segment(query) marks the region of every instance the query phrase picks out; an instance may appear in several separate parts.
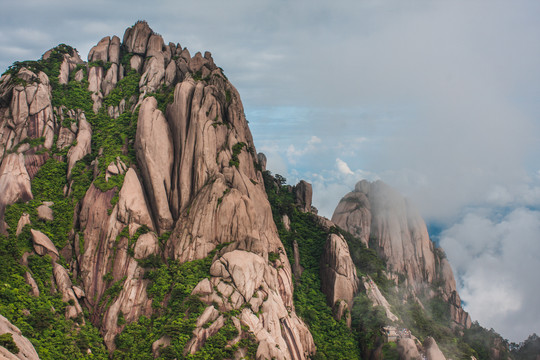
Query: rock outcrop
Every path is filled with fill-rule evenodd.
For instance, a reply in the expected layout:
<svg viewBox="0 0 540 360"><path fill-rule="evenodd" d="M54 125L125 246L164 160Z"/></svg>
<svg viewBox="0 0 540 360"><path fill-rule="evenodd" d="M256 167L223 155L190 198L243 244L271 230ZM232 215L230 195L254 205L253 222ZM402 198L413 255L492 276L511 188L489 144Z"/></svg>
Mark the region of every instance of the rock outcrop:
<svg viewBox="0 0 540 360"><path fill-rule="evenodd" d="M54 159L66 162L66 182L63 195L70 197L74 187L73 168L83 160L93 163L85 170L93 175L93 182L75 208L69 248L58 250L45 234L36 230L31 231L36 254L52 256L55 281L63 299L71 304L67 309L66 317L77 317L84 307L90 310L90 321L100 328L109 351L115 348L114 339L124 326L119 324L120 315L127 324L155 312L146 291L149 281L140 262L150 257L173 259L184 262L205 258L219 245L223 246L214 257L210 278L202 281L194 291L213 310L203 313L186 351L195 352L223 326L223 313L232 310L241 311L233 320L241 336L253 335L258 343L258 356L279 359L305 359L316 352L311 333L294 311L292 271L275 226L259 166L265 167L257 156L238 93L215 64L210 53L197 53L193 56L178 44L167 44L142 21L126 31L122 41L116 36L104 38L90 50L86 71L76 52L48 51L42 59L61 59L59 82L65 85L73 80L81 82L86 78L94 115L78 108L51 107L51 87L46 74L22 68L18 73L5 75L0 82L0 142L2 210L11 203L32 199L30 181L50 155L40 148L51 149L56 134ZM109 116L113 122L126 111L138 113L135 137L125 139L121 153L109 155L110 148L92 148L103 136L102 130L94 135L95 117ZM137 93L111 103L108 99L128 72L134 70L140 75ZM73 286L68 270L56 263L62 253L70 259L70 270L80 286ZM61 214L51 214L49 205L39 208L40 219L50 221ZM305 188L299 190L306 212L311 209L311 196ZM165 107L154 94L167 88L172 96ZM42 138L42 144L30 147L28 139ZM19 234L30 219L21 216ZM279 254L278 258L269 262L269 253ZM169 240L162 244L157 240L160 235ZM120 289L112 296L108 288ZM203 326L210 320L214 323L208 328ZM128 154L136 154L132 161Z"/></svg>
<svg viewBox="0 0 540 360"><path fill-rule="evenodd" d="M0 316L0 334L11 334L13 341L17 347L19 351L15 354L10 351L4 347L0 346L0 358L5 359L35 360L39 360L39 357L34 347L31 343L27 338L23 336L19 328L12 324L8 319L1 315Z"/></svg>
<svg viewBox="0 0 540 360"><path fill-rule="evenodd" d="M385 297L383 296L378 287L369 276L364 276L366 277L362 277L362 286L369 299L372 301L373 306L380 306L384 309L386 317L391 321L397 321L398 317L391 311L390 305Z"/></svg>
<svg viewBox="0 0 540 360"><path fill-rule="evenodd" d="M436 249L429 237L425 223L415 208L402 196L389 186L381 181L370 183L363 180L356 184L354 191L344 196L338 205L331 220L339 226L357 237L368 247L376 250L379 256L386 261L390 274L399 274L406 280L404 285L416 293L434 296L429 290L429 284L440 283L440 295L449 303L453 320L462 326L470 327L470 320L467 313L462 309L451 268L440 249Z"/></svg>
<svg viewBox="0 0 540 360"><path fill-rule="evenodd" d="M344 238L340 235L330 234L326 242L321 262L321 277L322 289L327 297L327 302L333 309L335 317L339 320L346 315L346 322L350 328L351 323L351 313L353 302L353 298L358 291L359 280L356 273L356 267L351 258L348 246Z"/></svg>
<svg viewBox="0 0 540 360"><path fill-rule="evenodd" d="M439 348L435 340L431 337L427 337L423 344L424 350L425 355L428 360L446 360L446 358Z"/></svg>
<svg viewBox="0 0 540 360"><path fill-rule="evenodd" d="M165 117L161 111L157 109L157 100L153 97L148 97L143 102L139 111L139 116L135 146L138 161L141 167L141 171L146 189L149 196L153 214L155 214L157 226L162 232L171 230L173 226L173 220L169 206L168 199L171 189L171 175L174 157L171 133Z"/></svg>
<svg viewBox="0 0 540 360"><path fill-rule="evenodd" d="M295 197L295 201L300 210L304 212L311 212L312 208L312 197L313 193L311 184L303 180L301 180L295 187L294 185L293 192Z"/></svg>
<svg viewBox="0 0 540 360"><path fill-rule="evenodd" d="M35 252L41 256L48 255L54 260L59 260L59 255L58 251L52 241L44 234L40 231L31 229L31 233Z"/></svg>
<svg viewBox="0 0 540 360"><path fill-rule="evenodd" d="M5 225L3 219L6 206L14 203L17 201L27 201L33 198L31 190L30 178L26 170L23 155L13 153L6 156L3 160L0 167L0 194L3 194L0 198L0 234L6 231Z"/></svg>
<svg viewBox="0 0 540 360"><path fill-rule="evenodd" d="M421 355L415 342L412 338L400 338L397 343L397 348L399 355L400 360L417 360L422 359Z"/></svg>

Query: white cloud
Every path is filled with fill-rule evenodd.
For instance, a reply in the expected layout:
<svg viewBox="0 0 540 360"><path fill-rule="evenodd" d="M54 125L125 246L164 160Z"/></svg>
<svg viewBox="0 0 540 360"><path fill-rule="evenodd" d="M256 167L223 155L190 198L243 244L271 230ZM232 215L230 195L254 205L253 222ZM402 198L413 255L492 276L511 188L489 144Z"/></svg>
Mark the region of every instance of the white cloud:
<svg viewBox="0 0 540 360"><path fill-rule="evenodd" d="M349 167L346 162L338 158L336 158L336 165L339 172L345 175L354 175L354 173Z"/></svg>
<svg viewBox="0 0 540 360"><path fill-rule="evenodd" d="M298 160L302 157L307 154L313 154L318 152L320 148L316 145L323 143L321 139L314 135L307 141L307 143L305 146L299 149L298 149L292 144L289 145L286 152L288 161L292 164L296 164Z"/></svg>
<svg viewBox="0 0 540 360"><path fill-rule="evenodd" d="M441 233L441 244L444 248L458 278L458 290L473 320L477 320L485 327L495 329L511 341L518 342L523 340L532 332L540 333L540 309L537 302L540 297L540 277L538 277L538 260L540 256L540 212L523 208L519 208L505 215L487 214L485 210L469 212L461 221Z"/></svg>

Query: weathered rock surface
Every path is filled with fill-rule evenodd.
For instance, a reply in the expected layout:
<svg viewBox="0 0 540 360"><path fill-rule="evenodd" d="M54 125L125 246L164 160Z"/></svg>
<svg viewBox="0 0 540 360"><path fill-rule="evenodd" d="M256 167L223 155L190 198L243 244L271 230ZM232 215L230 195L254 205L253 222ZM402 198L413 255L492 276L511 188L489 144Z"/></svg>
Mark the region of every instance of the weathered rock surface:
<svg viewBox="0 0 540 360"><path fill-rule="evenodd" d="M26 282L31 288L31 294L36 297L38 297L40 293L39 288L36 282L33 278L31 274L27 271L24 276Z"/></svg>
<svg viewBox="0 0 540 360"><path fill-rule="evenodd" d="M208 304L217 304L220 311L241 310L238 320L250 328L259 343L257 358L296 359L304 359L315 350L312 338L307 328L299 318L291 311L293 307L291 294L290 269L285 256L281 256L277 268L268 265L267 261L261 256L247 251L235 250L225 254L213 263L210 271L212 276L212 280L205 279L194 289L194 293L201 295L201 299ZM242 309L244 303L250 303L249 307ZM219 293L214 290L214 286L218 289ZM194 330L198 334L200 330Z"/></svg>
<svg viewBox="0 0 540 360"><path fill-rule="evenodd" d="M420 352L419 352L415 342L412 338L400 338L397 343L397 348L399 355L400 360L418 360L422 359Z"/></svg>
<svg viewBox="0 0 540 360"><path fill-rule="evenodd" d="M42 256L46 255L50 255L53 260L59 260L59 255L58 251L52 241L44 234L40 231L31 229L31 233L33 241L34 249L36 253Z"/></svg>
<svg viewBox="0 0 540 360"><path fill-rule="evenodd" d="M55 123L51 103L51 89L49 84L49 80L46 74L42 72L35 73L25 68L21 68L15 76L19 80L5 77L0 84L0 98L5 103L10 104L0 110L0 158L9 150L19 146L21 142L27 139L36 139L42 137L44 138L44 147L50 149L54 139Z"/></svg>
<svg viewBox="0 0 540 360"><path fill-rule="evenodd" d="M141 173L144 179L144 183L147 191L158 228L162 231L167 231L172 229L173 225L173 220L169 205L168 199L171 192L171 176L174 160L171 133L168 123L163 114L157 107L157 100L153 97L149 97L145 99L140 107L135 146L138 161L141 167Z"/></svg>
<svg viewBox="0 0 540 360"><path fill-rule="evenodd" d="M405 285L415 292L429 292L429 284L438 283L442 284L440 291L443 298L450 303L453 310L453 320L463 326L470 326L470 320L461 307L460 301L452 294L457 294L454 277L448 262L440 255L441 251L436 251L435 247L428 234L426 225L418 213L406 199L385 183L378 181L372 183L362 180L356 184L354 191L346 195L339 203L332 218L333 222L357 237L367 246L377 251L378 255L386 261L390 274L400 274L405 276Z"/></svg>
<svg viewBox="0 0 540 360"><path fill-rule="evenodd" d="M108 181L108 180L111 176L120 175L124 174L127 170L127 167L123 161L118 157L117 157L115 162L111 162L107 168L106 171L105 180Z"/></svg>
<svg viewBox="0 0 540 360"><path fill-rule="evenodd" d="M64 300L70 303L65 316L77 317L85 306L91 315L90 319L100 330L110 351L115 349L114 339L124 326L117 323L121 315L128 324L154 312L146 292L148 281L138 261L154 256L183 262L205 258L219 245L223 245L213 259L210 278L200 281L195 290L210 309L202 315L185 352L196 352L224 323L224 312L234 309L240 311L232 320L240 334L230 344L253 332L258 343L258 358L305 359L313 355L316 349L308 328L296 315L293 302L292 270L278 235L266 195L260 166L265 167L265 159L258 158L238 93L215 64L210 53L192 55L178 44L165 45L162 37L154 33L144 21L126 30L122 44L118 37L104 37L90 52L87 80L94 112L98 113L106 98L116 87L130 66L141 74L138 93L102 109L114 122L125 111L138 112L136 136L127 136L121 150L124 162L118 157L111 162L107 147L92 149L92 128L81 110L51 106L51 87L45 74L21 69L18 74L3 76L0 82L0 151L1 167L10 169L0 173L3 206L32 198L30 181L50 154L36 151L51 147L56 134L56 149L69 149L66 156L54 152L55 161L66 161L68 181L76 163L93 152L98 154L86 171L96 179L101 174L110 185L111 178L124 174L122 188L102 191L92 183L75 208L69 246L60 249L80 287L73 286L67 269L57 263L59 251L45 234L32 229L34 248L39 255L49 254L53 258L55 283ZM65 55L60 67L60 82L65 85L72 79L84 81L85 69L75 70L80 62L77 53ZM164 85L174 89L174 98L163 113L159 108L157 100L148 94L162 91ZM298 191L304 210L311 211L311 194L302 183ZM38 209L42 219L50 219L50 206ZM44 137L44 144L32 147L27 140ZM160 244L158 236L172 231L166 244ZM122 289L112 298L107 290L114 285ZM127 160L134 147L137 162L127 164ZM73 182L68 182L63 194L70 198ZM129 64L119 62L125 55L131 56ZM28 221L21 216L19 232ZM278 254L278 258L269 261L269 253ZM168 342L165 337L153 351ZM243 349L234 356L242 357ZM97 133L94 143L101 141Z"/></svg>
<svg viewBox="0 0 540 360"><path fill-rule="evenodd" d="M380 306L384 308L386 317L391 321L397 321L398 317L391 311L390 305L385 297L383 296L378 287L369 276L365 276L367 277L362 277L362 286L368 297L372 302L373 306Z"/></svg>
<svg viewBox="0 0 540 360"><path fill-rule="evenodd" d="M16 233L16 236L19 236L22 232L25 226L29 224L31 224L30 215L26 213L23 213L20 218L18 222Z"/></svg>
<svg viewBox="0 0 540 360"><path fill-rule="evenodd" d="M93 321L100 321L104 334L105 342L109 349L114 349L114 338L123 329L116 324L121 311L128 323L137 319L142 315L151 315L151 303L146 294L147 280L143 279L145 271L139 265L135 258L129 255L128 238L119 235L123 229L127 227L131 237L141 225L146 225L149 229L153 229L153 225L140 182L134 170L130 168L126 174L124 184L120 190L118 202L108 216L114 191L102 192L92 185L82 201L79 219L80 226L84 229L84 249L77 250L80 267L80 276L83 282L86 295L85 304L96 312ZM142 258L154 253L158 249L157 242L157 237L152 233L140 236L133 250L137 258ZM107 288L114 282L122 283L122 289L109 308L105 308L100 300ZM107 272L112 276L112 280L105 280Z"/></svg>
<svg viewBox="0 0 540 360"><path fill-rule="evenodd" d="M424 352L428 360L446 360L446 358L441 351L438 346L435 340L431 337L427 337L423 344L424 350Z"/></svg>
<svg viewBox="0 0 540 360"><path fill-rule="evenodd" d="M66 307L66 318L74 318L83 313L83 311L78 301L78 299L72 287L73 286L68 273L66 269L62 266L57 263L53 263L53 272L56 284L58 289L62 295L62 301L73 303Z"/></svg>
<svg viewBox="0 0 540 360"><path fill-rule="evenodd" d="M80 160L85 156L91 152L91 145L92 129L90 125L86 120L84 114L81 114L79 121L77 139L77 144L70 149L67 154L68 160L68 178L70 178L72 169L76 162Z"/></svg>
<svg viewBox="0 0 540 360"><path fill-rule="evenodd" d="M266 167L267 161L266 155L263 153L258 153L257 155L257 159L259 164L261 167L262 171L266 171Z"/></svg>
<svg viewBox="0 0 540 360"><path fill-rule="evenodd" d="M311 184L310 184L303 180L301 180L294 188L293 190L295 198L295 201L301 211L306 212L311 212L312 206L312 195L313 193Z"/></svg>
<svg viewBox="0 0 540 360"><path fill-rule="evenodd" d="M53 203L51 202L45 202L36 209L38 214L38 218L45 221L53 221L54 219L53 210L49 207L53 205Z"/></svg>
<svg viewBox="0 0 540 360"><path fill-rule="evenodd" d="M0 167L0 194L3 194L0 198L0 232L4 232L6 231L3 219L6 206L14 203L18 201L27 201L33 198L31 190L30 178L26 170L24 160L24 156L21 154L15 154L13 153L6 156L3 160Z"/></svg>
<svg viewBox="0 0 540 360"><path fill-rule="evenodd" d="M137 54L144 55L146 51L148 40L150 36L153 32L145 21L140 21L135 24L132 28L128 28L125 32L123 39L123 43L126 48L128 52L132 52Z"/></svg>
<svg viewBox="0 0 540 360"><path fill-rule="evenodd" d="M338 320L342 318L344 314L348 314L346 321L349 327L351 323L350 310L352 310L353 298L358 290L359 280L356 273L356 267L351 258L348 246L344 238L340 235L334 234L330 234L326 242L321 262L321 277L322 289L327 297L327 302L334 310L334 314Z"/></svg>
<svg viewBox="0 0 540 360"><path fill-rule="evenodd" d="M0 316L0 334L8 333L12 334L13 340L19 349L19 353L12 357L13 359L28 360L39 360L39 357L35 349L31 343L27 338L23 336L19 328L14 325L10 323L8 319L1 315ZM0 349L2 349L3 353L0 352L0 356L4 356L8 359L10 359L9 356L13 355L4 348L0 346Z"/></svg>
<svg viewBox="0 0 540 360"><path fill-rule="evenodd" d="M71 54L63 54L64 59L60 67L59 83L64 85L69 83L69 79L70 74L76 69L78 64L83 64L83 62L80 58L78 53L74 50Z"/></svg>

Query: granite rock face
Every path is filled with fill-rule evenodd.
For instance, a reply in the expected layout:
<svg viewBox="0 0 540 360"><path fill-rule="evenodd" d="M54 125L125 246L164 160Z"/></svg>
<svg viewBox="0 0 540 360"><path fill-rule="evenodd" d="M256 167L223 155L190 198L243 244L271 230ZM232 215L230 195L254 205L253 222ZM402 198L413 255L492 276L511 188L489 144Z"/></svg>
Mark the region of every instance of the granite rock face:
<svg viewBox="0 0 540 360"><path fill-rule="evenodd" d="M334 310L335 317L339 320L347 313L346 322L350 328L351 320L350 312L352 309L354 295L358 292L359 280L356 273L356 267L351 258L348 246L344 238L340 235L330 234L326 242L321 262L321 277L322 289L327 297L327 302Z"/></svg>
<svg viewBox="0 0 540 360"><path fill-rule="evenodd" d="M22 335L20 329L8 321L9 320L0 314L0 334L4 334L7 333L11 334L14 342L19 349L19 353L15 355L10 352L6 349L0 345L0 358L5 359L11 359L34 360L39 360L39 357L34 347L28 339Z"/></svg>
<svg viewBox="0 0 540 360"><path fill-rule="evenodd" d="M26 169L23 155L13 153L6 156L3 160L0 167L0 192L2 195L0 199L0 232L5 232L6 230L3 219L6 206L10 205L18 201L27 201L33 198L31 190L30 178Z"/></svg>
<svg viewBox="0 0 540 360"><path fill-rule="evenodd" d="M439 291L444 300L450 303L452 318L460 326L470 327L471 322L469 316L461 307L461 302L457 293L455 280L450 266L441 249L436 249L434 243L430 240L426 225L416 209L402 196L392 188L381 181L371 183L363 180L356 184L354 191L349 193L343 197L333 214L332 221L342 228L359 238L366 246L375 250L381 258L385 260L390 274L399 274L405 278L405 285L415 293L424 293L429 292L429 285L435 283L442 284Z"/></svg>
<svg viewBox="0 0 540 360"><path fill-rule="evenodd" d="M295 197L295 201L301 211L306 212L311 212L312 208L312 198L313 192L311 184L310 184L303 180L302 180L293 188L293 192Z"/></svg>
<svg viewBox="0 0 540 360"><path fill-rule="evenodd" d="M147 259L186 262L205 258L219 246L212 262L210 277L198 284L194 291L207 306L185 351L194 354L225 324L223 313L234 310L239 312L232 319L241 337L254 336L258 344L257 358L305 359L313 355L316 349L308 328L296 314L293 302L292 270L278 235L264 187L261 169L265 167L266 159L257 155L238 92L216 65L210 52L192 54L179 44L167 43L142 20L119 36L104 37L89 52L86 65L75 51L48 51L42 58L61 61L58 82L64 86L78 82L87 86L89 103L82 109L71 104L53 107L53 93L47 74L23 68L3 76L0 82L0 191L0 220L10 203L32 200L31 179L50 156L66 165L65 197L72 197L82 161L91 183L76 205L68 245L59 250L43 232L31 230L35 253L52 257L56 288L69 305L65 316L75 319L86 307L90 314L90 321L99 328L110 351L115 349L115 338L127 324L154 313L153 301L147 293L149 270L140 265ZM104 134L93 127L100 121L115 124L135 123L136 133L121 135L122 153L109 154L111 143L94 149ZM302 183L297 186L297 197L305 212L311 210L311 185ZM125 98L116 98L126 84L121 80L136 72L138 81L135 93ZM45 205L37 210L42 221L54 221L60 214ZM29 217L21 217L19 233L29 221ZM69 270L59 264L65 256L68 260ZM139 115L134 119L124 116L125 112ZM269 253L279 254L278 259L269 260ZM112 298L108 289L119 289ZM235 356L241 357L244 350L240 349Z"/></svg>

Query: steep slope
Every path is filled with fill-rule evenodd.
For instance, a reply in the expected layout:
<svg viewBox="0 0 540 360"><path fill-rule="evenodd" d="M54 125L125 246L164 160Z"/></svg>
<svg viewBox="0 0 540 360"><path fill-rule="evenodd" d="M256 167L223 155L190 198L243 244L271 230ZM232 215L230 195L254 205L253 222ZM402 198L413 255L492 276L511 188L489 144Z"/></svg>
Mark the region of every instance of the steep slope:
<svg viewBox="0 0 540 360"><path fill-rule="evenodd" d="M339 203L332 217L332 221L345 230L358 237L366 247L373 248L385 262L391 275L400 280L400 284L411 290L415 295L433 297L433 290L437 291L448 304L453 321L463 327L468 328L471 324L470 316L461 308L461 301L457 292L453 273L442 249L436 247L430 239L424 221L410 203L392 188L380 181L372 183L363 180L356 184L354 191L346 195Z"/></svg>
<svg viewBox="0 0 540 360"><path fill-rule="evenodd" d="M74 49L64 45L48 51L40 61L15 63L0 80L0 186L5 195L0 202L0 228L12 244L20 240L14 229L32 229L34 248L24 248L32 257L35 252L53 265L56 289L63 294L66 316L81 325L85 323L83 308L88 312L88 320L101 331L108 349L115 356L125 356L135 349L126 345L135 327L145 327L152 336L139 343L143 354L184 357L199 353L218 358L216 351L225 357L246 355L259 358L304 359L316 351L310 331L295 313L291 267L280 240L265 192L259 164L238 92L214 63L210 53L192 55L178 44L168 44L143 21L126 30L122 41L116 36L103 38L88 54L88 63L82 62ZM178 308L184 308L190 319L181 330L170 331L181 319ZM38 219L38 207L48 203L53 217L48 220ZM36 181L51 177L55 179L46 190ZM227 349L217 349L215 343L223 340ZM181 279L194 270L189 281ZM50 292L39 286L36 292ZM32 285L31 270L27 282ZM166 276L170 285L161 282Z"/></svg>

